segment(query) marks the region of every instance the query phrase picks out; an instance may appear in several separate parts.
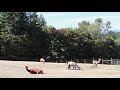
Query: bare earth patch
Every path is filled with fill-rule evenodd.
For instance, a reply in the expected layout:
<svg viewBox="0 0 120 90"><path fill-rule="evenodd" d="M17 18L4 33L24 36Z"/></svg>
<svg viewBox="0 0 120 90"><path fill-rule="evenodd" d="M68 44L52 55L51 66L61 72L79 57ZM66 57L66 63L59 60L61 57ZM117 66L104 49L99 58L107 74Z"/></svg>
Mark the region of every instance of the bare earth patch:
<svg viewBox="0 0 120 90"><path fill-rule="evenodd" d="M104 65L98 64L98 67L94 68L90 68L92 67L92 64L88 64L78 63L78 64L81 68L81 70L68 70L67 68L67 64L65 63L48 63L48 62L44 64L39 62L23 61L8 61L0 60L0 78L120 78L120 66L114 65ZM30 74L26 71L25 67L26 65L30 68L39 68L43 69L44 74Z"/></svg>

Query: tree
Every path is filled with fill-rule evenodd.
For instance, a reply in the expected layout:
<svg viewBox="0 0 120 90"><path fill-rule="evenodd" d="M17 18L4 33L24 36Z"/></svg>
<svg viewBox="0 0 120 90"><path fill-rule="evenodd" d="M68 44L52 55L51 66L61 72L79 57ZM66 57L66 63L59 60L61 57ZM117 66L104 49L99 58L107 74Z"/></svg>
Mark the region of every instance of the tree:
<svg viewBox="0 0 120 90"><path fill-rule="evenodd" d="M28 12L27 15L28 13L29 21L29 26L27 38L28 38L30 42L29 43L29 48L30 52L29 50L30 55L32 55L36 57L42 57L46 55L47 53L48 46L47 41L47 35L45 31L46 29L46 22L43 16L41 14L39 18L38 15L35 13L37 12Z"/></svg>
<svg viewBox="0 0 120 90"><path fill-rule="evenodd" d="M27 30L28 25L26 24L28 24L27 21L27 17L25 12L1 12L1 17L0 15L1 21L1 37L3 41L2 42L1 50L4 55L18 55L18 52L20 52L19 50L22 50L23 48L21 49L20 46L23 42L22 43L22 38L25 38Z"/></svg>

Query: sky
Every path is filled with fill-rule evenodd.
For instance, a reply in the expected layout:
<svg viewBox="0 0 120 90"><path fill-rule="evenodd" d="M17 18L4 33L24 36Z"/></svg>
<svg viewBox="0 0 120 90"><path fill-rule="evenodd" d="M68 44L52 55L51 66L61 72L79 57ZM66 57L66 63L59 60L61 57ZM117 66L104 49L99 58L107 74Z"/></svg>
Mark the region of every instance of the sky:
<svg viewBox="0 0 120 90"><path fill-rule="evenodd" d="M47 23L47 25L49 25L53 26L58 29L61 28L70 28L68 27L72 28L76 28L78 27L78 23L84 20L87 21L92 22L90 23L95 22L93 21L97 18L102 18L104 23L108 21L112 22L111 23L112 28L109 30L114 31L116 31L114 32L120 31L120 22L119 24L120 20L120 12L38 12L38 15L42 14L44 17Z"/></svg>

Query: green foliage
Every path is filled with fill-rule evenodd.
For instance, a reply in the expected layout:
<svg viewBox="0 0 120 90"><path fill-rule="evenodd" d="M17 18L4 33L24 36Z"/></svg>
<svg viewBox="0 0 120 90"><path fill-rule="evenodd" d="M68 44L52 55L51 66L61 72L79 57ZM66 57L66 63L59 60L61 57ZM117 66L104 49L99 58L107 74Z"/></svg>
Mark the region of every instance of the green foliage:
<svg viewBox="0 0 120 90"><path fill-rule="evenodd" d="M50 61L52 60L56 61L57 60L67 60L74 59L95 58L120 58L120 38L118 38L114 32L108 30L111 28L111 22L102 23L104 21L100 18L96 18L94 22L92 24L88 21L83 21L78 23L78 28L62 28L58 30L54 27L52 26L48 26L43 16L42 17L42 13L39 17L36 12L1 12L0 15L0 32L1 30L0 37L0 41L1 55L8 56L12 56L10 55L17 56L26 56L35 58L39 59L38 58L42 57Z"/></svg>
<svg viewBox="0 0 120 90"><path fill-rule="evenodd" d="M116 38L120 38L120 32L115 32L114 31Z"/></svg>
<svg viewBox="0 0 120 90"><path fill-rule="evenodd" d="M43 16L41 14L39 18L35 12L3 12L1 14L0 20L1 18L1 34L2 42L1 49L2 55L7 55L24 56L29 56L36 57L45 55L47 51L46 36L46 32L45 34L44 30L46 26L46 23Z"/></svg>

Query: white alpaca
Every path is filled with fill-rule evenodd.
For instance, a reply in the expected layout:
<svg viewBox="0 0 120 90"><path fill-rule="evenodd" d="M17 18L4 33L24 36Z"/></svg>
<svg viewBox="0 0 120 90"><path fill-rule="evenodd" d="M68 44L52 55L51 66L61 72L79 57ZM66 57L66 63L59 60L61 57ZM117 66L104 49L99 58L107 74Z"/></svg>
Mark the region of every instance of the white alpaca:
<svg viewBox="0 0 120 90"><path fill-rule="evenodd" d="M100 64L101 59L99 58L97 62L97 60L93 60L92 63L93 63L93 67L97 66L98 64L99 62Z"/></svg>
<svg viewBox="0 0 120 90"><path fill-rule="evenodd" d="M76 69L76 66L79 70L80 68L75 62L69 61L68 63L67 61L68 69L72 70L71 69L71 66L73 66L73 69Z"/></svg>
<svg viewBox="0 0 120 90"><path fill-rule="evenodd" d="M42 58L40 58L40 62L43 62L44 65L45 61L43 58Z"/></svg>

